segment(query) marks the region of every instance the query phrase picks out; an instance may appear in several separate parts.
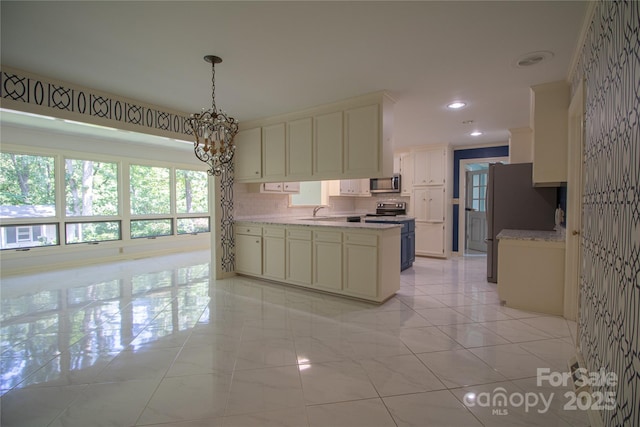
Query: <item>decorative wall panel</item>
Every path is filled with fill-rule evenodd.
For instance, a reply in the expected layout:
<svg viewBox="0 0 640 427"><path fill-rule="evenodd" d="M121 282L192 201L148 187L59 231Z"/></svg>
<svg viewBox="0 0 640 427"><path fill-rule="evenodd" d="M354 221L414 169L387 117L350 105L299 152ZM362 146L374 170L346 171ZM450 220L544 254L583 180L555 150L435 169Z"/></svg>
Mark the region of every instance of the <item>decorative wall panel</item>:
<svg viewBox="0 0 640 427"><path fill-rule="evenodd" d="M221 247L222 251L220 259L221 265L222 272L231 272L235 270L235 264L234 251L235 247L233 227L234 217L234 199L233 195L234 173L234 164L233 162L225 168L220 177L220 196L221 212L219 237L221 241Z"/></svg>
<svg viewBox="0 0 640 427"><path fill-rule="evenodd" d="M590 371L614 372L618 378L617 387L596 387L596 391L616 392L617 409L601 412L605 426L640 426L640 154L640 1L616 2L604 1L597 4L573 79L574 89L580 80L584 79L586 89L583 206L582 257L579 310L579 343L581 352Z"/></svg>
<svg viewBox="0 0 640 427"><path fill-rule="evenodd" d="M175 112L113 95L102 93L88 88L84 88L46 78L21 71L3 67L0 71L0 98L4 107L30 111L35 107L40 114L49 109L51 116L57 117L62 113L74 113L83 115L85 121L91 123L98 119L102 124L106 120L115 122L114 127L125 128L141 132L147 132L155 134L163 133L170 137L180 137L186 135L192 135L192 131L186 124L187 114Z"/></svg>

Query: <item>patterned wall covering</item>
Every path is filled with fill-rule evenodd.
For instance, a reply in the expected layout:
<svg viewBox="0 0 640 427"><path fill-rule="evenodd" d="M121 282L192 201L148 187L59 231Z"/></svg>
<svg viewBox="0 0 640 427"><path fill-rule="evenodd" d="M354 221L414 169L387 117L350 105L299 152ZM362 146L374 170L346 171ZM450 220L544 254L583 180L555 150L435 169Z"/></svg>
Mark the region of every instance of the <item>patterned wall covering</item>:
<svg viewBox="0 0 640 427"><path fill-rule="evenodd" d="M52 110L50 115L55 116L61 113L75 113L83 115L86 122L91 122L95 119L114 121L114 127L120 127L125 123L128 129L133 129L143 132L154 129L154 134L163 133L170 137L184 137L184 135L192 135L192 131L186 124L187 115L171 111L117 96L96 91L5 67L0 72L0 97L3 103L3 107L10 108L14 107L21 110L25 108L22 104Z"/></svg>
<svg viewBox="0 0 640 427"><path fill-rule="evenodd" d="M583 250L579 318L579 344L589 371L603 370L617 373L619 383L617 387L600 388L600 391L615 391L617 395L617 409L602 412L605 426L640 426L640 135L640 1L615 2L604 1L597 4L585 41L573 80L574 89L580 80L584 79L586 89L585 112L584 181L582 246Z"/></svg>
<svg viewBox="0 0 640 427"><path fill-rule="evenodd" d="M221 209L219 235L221 242L221 247L222 253L220 254L221 268L223 272L231 272L235 270L235 261L234 252L235 246L233 229L234 215L234 199L233 195L234 179L234 163L232 162L223 172L220 178L220 199Z"/></svg>

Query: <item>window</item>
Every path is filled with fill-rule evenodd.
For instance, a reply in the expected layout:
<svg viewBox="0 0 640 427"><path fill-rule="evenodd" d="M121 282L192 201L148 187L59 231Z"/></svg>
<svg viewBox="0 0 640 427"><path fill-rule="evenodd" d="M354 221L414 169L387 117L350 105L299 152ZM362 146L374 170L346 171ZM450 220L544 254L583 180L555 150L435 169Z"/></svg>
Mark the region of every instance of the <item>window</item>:
<svg viewBox="0 0 640 427"><path fill-rule="evenodd" d="M152 220L131 220L131 239L165 236L173 235L172 219L154 219Z"/></svg>
<svg viewBox="0 0 640 427"><path fill-rule="evenodd" d="M206 172L189 170L176 169L176 211L178 214L187 213L208 213L208 178Z"/></svg>
<svg viewBox="0 0 640 427"><path fill-rule="evenodd" d="M8 249L29 248L43 246L51 246L58 245L58 229L57 224L31 224L15 226L7 225L0 226L0 249Z"/></svg>
<svg viewBox="0 0 640 427"><path fill-rule="evenodd" d="M118 214L118 171L116 163L102 162L86 160L65 159L65 178L66 216L113 216Z"/></svg>
<svg viewBox="0 0 640 427"><path fill-rule="evenodd" d="M290 206L309 206L328 205L329 197L328 198L330 181L310 181L308 182L300 182L300 189L299 193L290 195Z"/></svg>
<svg viewBox="0 0 640 427"><path fill-rule="evenodd" d="M169 214L171 205L170 201L170 170L166 168L136 165L130 165L130 193L131 215L144 215Z"/></svg>
<svg viewBox="0 0 640 427"><path fill-rule="evenodd" d="M95 242L115 240L121 240L120 225L120 221L97 221L95 222L69 222L65 223L66 239L66 244L86 243Z"/></svg>
<svg viewBox="0 0 640 427"><path fill-rule="evenodd" d="M0 217L9 218L56 217L55 190L54 158L47 156L39 156L9 153L0 153L0 200L1 212Z"/></svg>

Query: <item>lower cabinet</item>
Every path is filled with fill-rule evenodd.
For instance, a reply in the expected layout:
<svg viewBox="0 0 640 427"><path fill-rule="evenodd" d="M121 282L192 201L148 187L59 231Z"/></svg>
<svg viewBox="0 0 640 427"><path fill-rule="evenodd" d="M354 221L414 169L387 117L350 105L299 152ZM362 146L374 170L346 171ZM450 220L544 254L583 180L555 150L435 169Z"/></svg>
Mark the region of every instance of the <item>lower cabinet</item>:
<svg viewBox="0 0 640 427"><path fill-rule="evenodd" d="M241 227L236 227L235 234L235 268L237 272L254 275L262 275L262 227L250 226L243 226Z"/></svg>
<svg viewBox="0 0 640 427"><path fill-rule="evenodd" d="M311 231L303 229L287 229L286 234L286 280L297 284L310 285L312 277L312 246Z"/></svg>
<svg viewBox="0 0 640 427"><path fill-rule="evenodd" d="M355 296L372 297L376 297L378 290L376 285L377 279L378 251L377 236L373 235L365 235L350 233L344 233L344 291Z"/></svg>
<svg viewBox="0 0 640 427"><path fill-rule="evenodd" d="M415 227L415 254L419 255L436 256L441 257L445 256L445 223L438 223L416 222Z"/></svg>
<svg viewBox="0 0 640 427"><path fill-rule="evenodd" d="M313 245L313 266L314 264L312 285L317 288L338 291L342 291L342 232L330 231L315 231Z"/></svg>
<svg viewBox="0 0 640 427"><path fill-rule="evenodd" d="M285 229L278 227L263 227L263 250L262 254L263 260L263 275L268 278L279 279L285 279Z"/></svg>
<svg viewBox="0 0 640 427"><path fill-rule="evenodd" d="M400 289L400 228L375 229L357 228L343 231L342 227L274 226L263 223L259 226L248 223L236 223L236 272L249 275L376 302L383 302Z"/></svg>

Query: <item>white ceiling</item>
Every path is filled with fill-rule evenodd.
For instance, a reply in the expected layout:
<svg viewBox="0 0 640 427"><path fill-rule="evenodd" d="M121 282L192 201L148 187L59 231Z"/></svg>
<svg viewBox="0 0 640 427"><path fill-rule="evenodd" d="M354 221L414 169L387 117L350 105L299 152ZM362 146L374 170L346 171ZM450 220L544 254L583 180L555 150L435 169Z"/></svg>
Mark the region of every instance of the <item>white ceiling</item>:
<svg viewBox="0 0 640 427"><path fill-rule="evenodd" d="M208 53L223 57L223 63L216 67L216 104L241 121L284 113L384 89L396 99L394 137L396 147L449 142L458 146L507 141L509 129L529 125L529 86L566 79L586 13L587 1L468 1L421 2L381 1L218 2L154 1L39 2L1 1L1 64L186 112L195 112L211 104L211 68L201 58ZM553 51L553 59L529 68L514 67L515 60L531 51ZM449 111L444 106L456 98L468 102L466 109ZM476 128L484 132L479 138L467 135ZM466 120L475 120L472 125L461 124Z"/></svg>

